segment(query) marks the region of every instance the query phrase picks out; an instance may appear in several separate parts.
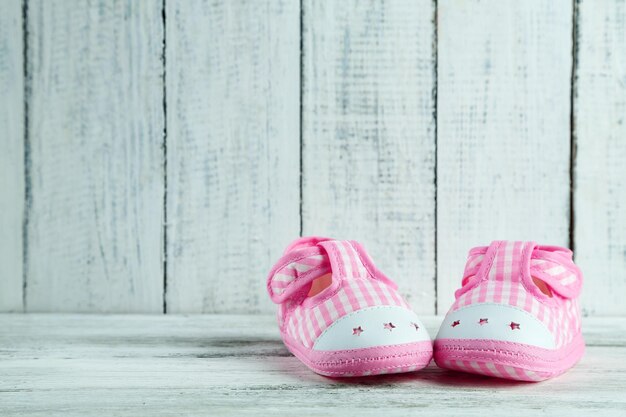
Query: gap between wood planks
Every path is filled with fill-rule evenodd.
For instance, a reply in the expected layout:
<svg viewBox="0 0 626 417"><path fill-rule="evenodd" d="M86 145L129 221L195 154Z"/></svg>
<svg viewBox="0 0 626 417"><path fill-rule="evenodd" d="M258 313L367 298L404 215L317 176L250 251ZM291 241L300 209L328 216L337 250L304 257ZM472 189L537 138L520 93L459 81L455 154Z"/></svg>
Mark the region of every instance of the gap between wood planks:
<svg viewBox="0 0 626 417"><path fill-rule="evenodd" d="M164 179L163 202L163 314L167 314L167 282L168 238L167 230L168 226L167 209L167 182L168 178L167 171L168 167L167 162L167 90L166 73L167 69L166 65L167 53L167 37L166 14L166 0L162 0L162 7L163 42L162 53L162 62L163 68L162 72L163 92L163 171Z"/></svg>
<svg viewBox="0 0 626 417"><path fill-rule="evenodd" d="M23 105L24 109L24 139L24 207L22 229L22 311L27 312L28 260L28 233L30 210L32 199L32 190L31 177L30 173L32 164L31 157L31 146L29 132L29 104L31 96L31 81L28 54L29 53L28 42L29 37L28 30L28 0L22 0L22 25L23 47L23 84L24 90L23 97L24 101Z"/></svg>
<svg viewBox="0 0 626 417"><path fill-rule="evenodd" d="M575 174L576 152L575 109L576 81L578 58L578 0L572 0L572 62L570 84L570 162L569 171L570 177L569 212L570 216L569 229L569 248L575 252L575 196Z"/></svg>

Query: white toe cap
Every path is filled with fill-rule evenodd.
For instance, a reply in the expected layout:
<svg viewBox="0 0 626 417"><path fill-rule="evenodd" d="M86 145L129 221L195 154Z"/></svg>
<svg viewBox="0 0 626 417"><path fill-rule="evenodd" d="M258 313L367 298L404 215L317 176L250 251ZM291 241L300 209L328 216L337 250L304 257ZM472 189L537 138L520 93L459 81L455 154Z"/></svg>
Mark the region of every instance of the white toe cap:
<svg viewBox="0 0 626 417"><path fill-rule="evenodd" d="M553 336L546 326L537 318L524 310L513 306L491 303L484 303L471 305L449 313L443 321L436 339L478 339L504 341L525 344L550 349L555 349L555 341Z"/></svg>
<svg viewBox="0 0 626 417"><path fill-rule="evenodd" d="M402 307L394 306L376 306L359 310L348 314L340 318L322 332L313 345L313 350L326 351L365 348L377 346L385 346L426 341L431 341L425 327L414 312Z"/></svg>

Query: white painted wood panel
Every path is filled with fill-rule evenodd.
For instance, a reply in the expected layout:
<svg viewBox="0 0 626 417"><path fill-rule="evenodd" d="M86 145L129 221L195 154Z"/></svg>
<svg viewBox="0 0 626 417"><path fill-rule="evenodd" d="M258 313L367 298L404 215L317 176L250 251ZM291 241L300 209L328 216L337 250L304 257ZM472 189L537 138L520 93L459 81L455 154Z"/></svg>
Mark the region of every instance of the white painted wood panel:
<svg viewBox="0 0 626 417"><path fill-rule="evenodd" d="M435 146L434 99L435 75L433 1L351 1L333 2L306 0L303 4L303 220L303 233L355 239L363 242L378 266L400 285L400 289L417 311L433 313L435 300L434 229L434 178Z"/></svg>
<svg viewBox="0 0 626 417"><path fill-rule="evenodd" d="M32 91L29 107L29 127L32 165L31 169L32 205L28 213L27 286L27 311L156 312L162 311L163 267L162 253L163 191L163 106L162 53L163 33L161 1L64 1L34 0L28 2L28 58L31 63Z"/></svg>
<svg viewBox="0 0 626 417"><path fill-rule="evenodd" d="M467 253L471 247L488 244L495 239L533 240L548 244L567 245L569 237L570 95L572 36L572 1L460 1L444 0L439 2L438 21L437 203L438 312L445 313L453 300L454 290L459 286Z"/></svg>
<svg viewBox="0 0 626 417"><path fill-rule="evenodd" d="M301 232L361 240L382 269L392 277L417 311L445 313L459 284L467 249L502 237L566 245L569 239L570 83L572 60L572 2L531 0L341 1L302 0L298 0L224 1L181 0L117 1L5 0L0 7L0 311L22 311L23 269L26 265L26 298L28 311L161 312L165 301L170 312L273 312L263 284L268 269L289 241ZM575 142L574 239L576 257L586 276L583 307L587 315L626 314L622 295L626 290L626 181L623 115L626 111L626 7L618 0L578 1L578 39L574 115ZM22 4L27 4L29 88L23 86ZM300 37L303 45L302 86L300 81ZM168 222L166 240L162 229L166 213ZM301 103L303 114L302 139L299 125ZM24 106L24 91L31 100Z"/></svg>
<svg viewBox="0 0 626 417"><path fill-rule="evenodd" d="M266 274L289 241L299 235L299 181L300 175L299 132L299 27L299 3L295 1L264 0L256 2L234 1L168 1L166 17L167 33L167 251L167 312L240 312L275 311L265 290Z"/></svg>
<svg viewBox="0 0 626 417"><path fill-rule="evenodd" d="M161 316L0 315L0 394L0 413L4 416L42 415L49 416L167 416L196 415L349 416L475 416L496 415L517 416L542 415L570 417L582 415L623 416L626 404L623 392L626 381L626 319L588 318L582 322L588 349L584 357L572 370L560 377L540 383L521 383L441 370L434 363L417 373L350 379L331 379L314 374L286 350L281 342L274 316L245 315ZM430 334L436 333L442 317L423 317Z"/></svg>
<svg viewBox="0 0 626 417"><path fill-rule="evenodd" d="M0 179L0 312L22 311L22 289L23 277L22 236L24 205L24 100L22 14L22 2L18 0L0 1Z"/></svg>
<svg viewBox="0 0 626 417"><path fill-rule="evenodd" d="M586 276L583 306L586 313L595 315L626 314L626 304L623 299L626 292L626 49L626 6L624 2L607 0L598 2L582 1L578 7L578 40L575 100L575 141L577 150L575 160L575 238L576 258Z"/></svg>

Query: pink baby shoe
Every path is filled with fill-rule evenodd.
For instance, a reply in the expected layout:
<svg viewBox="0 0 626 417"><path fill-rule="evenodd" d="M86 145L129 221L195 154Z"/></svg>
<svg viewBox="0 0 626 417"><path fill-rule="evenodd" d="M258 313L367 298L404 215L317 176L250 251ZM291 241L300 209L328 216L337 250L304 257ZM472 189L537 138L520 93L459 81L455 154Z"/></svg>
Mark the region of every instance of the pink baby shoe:
<svg viewBox="0 0 626 417"><path fill-rule="evenodd" d="M426 329L404 299L397 293L397 285L376 268L362 246L354 241L343 241L317 237L303 237L291 243L269 273L267 287L271 300L279 305L278 320L282 339L289 350L314 372L327 376L342 377L407 372L415 371L426 366L432 358L432 344Z"/></svg>
<svg viewBox="0 0 626 417"><path fill-rule="evenodd" d="M581 290L582 274L572 260L572 253L569 249L553 246L542 246L532 242L495 241L488 247L478 247L470 250L461 287L455 294L456 300L446 316L434 343L434 357L438 367L522 381L540 381L562 374L570 368L582 357L585 346L581 331L581 315L578 298Z"/></svg>

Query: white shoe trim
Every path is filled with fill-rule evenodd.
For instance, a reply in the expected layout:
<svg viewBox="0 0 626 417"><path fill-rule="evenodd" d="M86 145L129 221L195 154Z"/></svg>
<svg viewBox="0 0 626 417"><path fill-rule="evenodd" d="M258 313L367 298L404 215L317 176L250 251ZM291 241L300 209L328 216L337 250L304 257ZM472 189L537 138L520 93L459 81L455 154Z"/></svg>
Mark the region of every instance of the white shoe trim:
<svg viewBox="0 0 626 417"><path fill-rule="evenodd" d="M322 332L313 344L313 350L323 351L342 350L394 345L425 341L431 341L425 327L414 312L400 306L374 306L352 312L340 318ZM395 327L384 326L389 323ZM359 328L363 331L357 331L353 330Z"/></svg>
<svg viewBox="0 0 626 417"><path fill-rule="evenodd" d="M552 349L556 348L554 337L545 325L537 318L526 311L514 306L494 303L483 303L467 306L447 314L441 326L436 339L476 339L506 341L531 345L543 348ZM481 326L480 319L488 319Z"/></svg>

